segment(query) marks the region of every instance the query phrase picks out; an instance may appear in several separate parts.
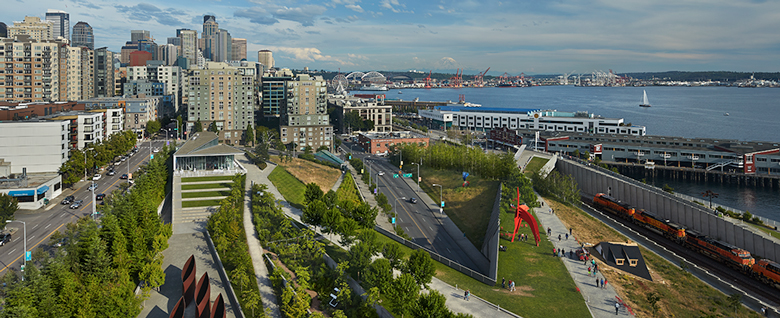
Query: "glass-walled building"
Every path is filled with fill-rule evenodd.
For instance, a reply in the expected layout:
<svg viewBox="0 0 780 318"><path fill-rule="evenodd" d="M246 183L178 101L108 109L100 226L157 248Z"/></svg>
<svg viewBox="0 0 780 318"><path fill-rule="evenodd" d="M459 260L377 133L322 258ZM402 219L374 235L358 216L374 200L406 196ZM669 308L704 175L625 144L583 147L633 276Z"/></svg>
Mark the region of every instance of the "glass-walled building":
<svg viewBox="0 0 780 318"><path fill-rule="evenodd" d="M236 156L243 155L242 151L223 144L219 144L217 135L212 132L197 132L174 154L174 169L177 173L207 171L226 172L240 170L244 170L236 161Z"/></svg>

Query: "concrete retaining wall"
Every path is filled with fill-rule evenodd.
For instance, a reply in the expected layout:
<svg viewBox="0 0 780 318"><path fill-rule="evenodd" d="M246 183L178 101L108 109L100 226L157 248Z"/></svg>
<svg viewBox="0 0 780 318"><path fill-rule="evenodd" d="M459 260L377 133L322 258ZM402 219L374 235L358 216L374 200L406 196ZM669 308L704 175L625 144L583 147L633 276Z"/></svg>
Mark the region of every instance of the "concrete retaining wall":
<svg viewBox="0 0 780 318"><path fill-rule="evenodd" d="M483 255L489 260L488 276L492 279L497 280L498 255L500 227L500 206L502 195L502 188L503 184L500 184L497 193L486 233L481 251Z"/></svg>
<svg viewBox="0 0 780 318"><path fill-rule="evenodd" d="M780 260L780 241L759 232L754 232L746 225L727 218L720 217L714 214L708 209L665 192L660 189L594 166L587 166L582 163L565 159L559 159L556 164L556 168L561 173L572 175L577 182L583 195L591 197L598 193L606 193L611 190L612 196L630 204L637 208L653 212L660 216L712 237L748 250L757 258L768 258L774 260Z"/></svg>

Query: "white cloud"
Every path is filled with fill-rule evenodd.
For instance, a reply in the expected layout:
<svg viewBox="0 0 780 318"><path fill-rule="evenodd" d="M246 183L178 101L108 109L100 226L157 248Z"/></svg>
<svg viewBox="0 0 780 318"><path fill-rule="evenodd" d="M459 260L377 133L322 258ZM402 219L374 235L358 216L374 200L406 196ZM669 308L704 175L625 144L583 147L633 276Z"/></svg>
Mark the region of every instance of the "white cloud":
<svg viewBox="0 0 780 318"><path fill-rule="evenodd" d="M346 5L345 7L354 11L362 13L364 12L364 9L359 5Z"/></svg>
<svg viewBox="0 0 780 318"><path fill-rule="evenodd" d="M349 66L354 64L329 55L324 55L319 49L310 47L278 47L272 46L268 48L275 53L278 52L282 55L286 55L290 59L300 62L332 62L336 64Z"/></svg>

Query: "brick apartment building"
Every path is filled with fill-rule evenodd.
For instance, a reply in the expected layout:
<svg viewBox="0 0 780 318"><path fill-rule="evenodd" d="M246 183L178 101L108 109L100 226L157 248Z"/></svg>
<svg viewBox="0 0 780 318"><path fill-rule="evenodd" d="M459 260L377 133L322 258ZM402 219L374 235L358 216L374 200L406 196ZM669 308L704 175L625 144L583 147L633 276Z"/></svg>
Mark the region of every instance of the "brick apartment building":
<svg viewBox="0 0 780 318"><path fill-rule="evenodd" d="M400 132L380 133L362 133L358 134L358 141L364 151L374 154L388 153L390 146L398 144L407 144L416 143L426 148L429 144L429 138L426 136L412 132L406 131L398 131Z"/></svg>

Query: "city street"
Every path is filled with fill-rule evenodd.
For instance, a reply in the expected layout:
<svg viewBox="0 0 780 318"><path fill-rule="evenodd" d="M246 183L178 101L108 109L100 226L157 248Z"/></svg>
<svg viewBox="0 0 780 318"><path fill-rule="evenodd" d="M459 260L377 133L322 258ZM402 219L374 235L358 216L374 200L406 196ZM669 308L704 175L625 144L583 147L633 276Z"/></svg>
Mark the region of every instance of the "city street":
<svg viewBox="0 0 780 318"><path fill-rule="evenodd" d="M23 224L16 221L22 221L26 223L27 231L27 249L32 251L39 246L48 247L50 236L56 231L63 229L65 224L76 221L79 217L88 216L92 213L93 206L92 193L87 189L92 183L92 175L88 175L87 181L80 181L71 188L65 188L60 196L53 198L47 208L36 210L18 210L14 216L15 221L6 225L6 230L16 229L11 241L0 247L0 275L4 275L6 270L18 271L23 262L24 242L24 231ZM116 173L114 176L108 176L108 167L98 172L102 175L100 180L94 182L97 186L95 195L103 193L107 196L111 195L111 191L119 189L121 184L127 181L119 178L124 174L134 173L141 165L147 162L150 157L150 143L147 141L137 144L139 149L137 153L129 157L119 165L112 165ZM76 200L83 200L81 206L75 209L70 209L70 204L61 204L62 200L72 194ZM162 148L166 142L162 140L152 140L152 148ZM98 205L102 201L96 200Z"/></svg>
<svg viewBox="0 0 780 318"><path fill-rule="evenodd" d="M408 186L401 176L394 178L392 174L397 174L399 169L388 162L386 158L371 156L361 152L357 152L359 146L355 145L353 156L362 160L365 159L367 172L370 166L370 171L380 193L384 193L397 215L396 220L396 226L401 227L405 233L411 237L413 242L467 267L479 272L480 270L474 262L465 254L438 220L433 213L439 213L438 206L428 205L420 198L428 194ZM349 152L351 143L345 142L341 150ZM410 198L417 198L417 203L409 202ZM377 176L380 171L384 172L384 176Z"/></svg>

